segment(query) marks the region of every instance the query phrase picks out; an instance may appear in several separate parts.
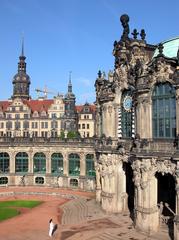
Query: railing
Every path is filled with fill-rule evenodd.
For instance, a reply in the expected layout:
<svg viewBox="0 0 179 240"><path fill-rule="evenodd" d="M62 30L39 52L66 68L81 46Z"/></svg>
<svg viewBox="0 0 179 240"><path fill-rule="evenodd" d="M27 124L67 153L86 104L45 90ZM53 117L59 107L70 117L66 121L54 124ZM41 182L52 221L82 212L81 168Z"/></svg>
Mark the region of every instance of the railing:
<svg viewBox="0 0 179 240"><path fill-rule="evenodd" d="M160 226L163 224L169 225L169 222L173 221L174 217L176 216L175 212L171 209L168 203L165 203L161 202L158 204L159 210L159 218ZM171 212L171 215L167 215L167 216L163 214L163 213L165 209L166 208L169 212L170 214Z"/></svg>
<svg viewBox="0 0 179 240"><path fill-rule="evenodd" d="M98 137L88 138L66 138L62 139L58 137L0 137L0 146L4 145L31 144L42 144L42 143L50 145L56 144L65 145L69 145L69 144L73 145L77 144L88 145L92 146L98 151L116 151L122 154L126 152L142 152L147 153L151 151L154 152L160 152L173 154L174 153L179 149L178 138L177 140L171 139L134 139L132 138L120 139L108 137L104 137L96 138Z"/></svg>
<svg viewBox="0 0 179 240"><path fill-rule="evenodd" d="M56 138L50 137L52 138L42 137L0 137L0 145L5 144L12 144L35 143L49 143L56 144L54 143L69 144L77 144L75 143L84 144L94 144L94 139L92 138L80 138L68 139L70 138L61 139L57 137Z"/></svg>

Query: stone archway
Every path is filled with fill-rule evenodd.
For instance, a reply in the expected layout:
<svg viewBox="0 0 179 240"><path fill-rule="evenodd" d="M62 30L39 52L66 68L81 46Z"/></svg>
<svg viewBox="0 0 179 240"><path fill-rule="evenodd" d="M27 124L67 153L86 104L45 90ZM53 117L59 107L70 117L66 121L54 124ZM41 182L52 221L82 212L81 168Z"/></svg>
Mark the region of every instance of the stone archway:
<svg viewBox="0 0 179 240"><path fill-rule="evenodd" d="M173 239L174 235L174 223L173 221L175 216L176 210L176 194L175 185L176 185L174 177L170 174L169 173L165 174L164 175L160 173L156 173L157 183L157 203L159 207L160 215L160 228L166 228L168 229L168 233L171 239Z"/></svg>
<svg viewBox="0 0 179 240"><path fill-rule="evenodd" d="M130 163L128 162L127 164L126 161L123 165L123 168L125 172L126 178L126 192L128 196L127 204L128 206L128 210L130 211L130 215L133 220L134 218L134 188L133 175L133 171Z"/></svg>

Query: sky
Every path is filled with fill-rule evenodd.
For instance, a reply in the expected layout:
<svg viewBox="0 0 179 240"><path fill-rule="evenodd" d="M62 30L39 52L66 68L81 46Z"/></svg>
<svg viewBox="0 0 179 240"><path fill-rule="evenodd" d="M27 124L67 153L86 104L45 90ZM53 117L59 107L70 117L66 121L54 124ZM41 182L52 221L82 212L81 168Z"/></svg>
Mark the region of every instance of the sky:
<svg viewBox="0 0 179 240"><path fill-rule="evenodd" d="M67 88L70 70L73 88L77 104L92 103L95 101L95 91L94 84L99 70L107 72L114 69L114 58L112 54L114 40L119 40L123 30L120 21L121 14L128 14L130 18L129 26L131 33L135 27L139 31L144 28L146 32L146 42L152 44L157 44L162 41L179 36L179 0L161 0L157 1L131 0L24 0L0 0L0 100L5 100L11 97L13 92L12 81L14 76L17 72L17 64L21 53L22 39L22 35L24 38L24 55L26 56L27 72L31 79L30 94L32 98L37 99L36 87L43 90L45 87L49 90L48 98L52 99L57 93L66 94Z"/></svg>

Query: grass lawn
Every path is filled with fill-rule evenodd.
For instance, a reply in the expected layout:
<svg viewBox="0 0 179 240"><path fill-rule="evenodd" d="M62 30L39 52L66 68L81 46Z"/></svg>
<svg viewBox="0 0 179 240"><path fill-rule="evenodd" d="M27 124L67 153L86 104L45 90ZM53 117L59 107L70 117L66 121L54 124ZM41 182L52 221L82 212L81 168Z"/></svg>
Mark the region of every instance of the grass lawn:
<svg viewBox="0 0 179 240"><path fill-rule="evenodd" d="M0 201L0 221L7 220L5 219L11 218L19 214L20 214L20 212L17 208L25 207L26 208L32 208L36 206L37 206L42 203L42 201L28 200L16 200L12 201Z"/></svg>

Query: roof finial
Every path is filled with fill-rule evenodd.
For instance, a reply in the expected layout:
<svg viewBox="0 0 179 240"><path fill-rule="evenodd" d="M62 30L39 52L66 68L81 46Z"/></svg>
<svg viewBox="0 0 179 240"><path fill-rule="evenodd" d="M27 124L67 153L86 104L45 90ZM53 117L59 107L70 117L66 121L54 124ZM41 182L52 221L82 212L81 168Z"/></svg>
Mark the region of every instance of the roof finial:
<svg viewBox="0 0 179 240"><path fill-rule="evenodd" d="M72 89L71 76L72 71L70 71L69 74L69 78L68 89L68 93L72 93Z"/></svg>
<svg viewBox="0 0 179 240"><path fill-rule="evenodd" d="M21 56L24 56L24 33L22 31L22 45Z"/></svg>
<svg viewBox="0 0 179 240"><path fill-rule="evenodd" d="M157 55L163 56L163 51L164 47L162 43L159 43L158 48L159 54Z"/></svg>
<svg viewBox="0 0 179 240"><path fill-rule="evenodd" d="M128 36L130 31L129 26L128 22L129 24L129 16L127 14L123 14L120 18L121 23L123 27L123 33L121 37L122 42L123 41L126 41L129 37Z"/></svg>
<svg viewBox="0 0 179 240"><path fill-rule="evenodd" d="M71 84L71 77L72 71L69 71L69 84Z"/></svg>

